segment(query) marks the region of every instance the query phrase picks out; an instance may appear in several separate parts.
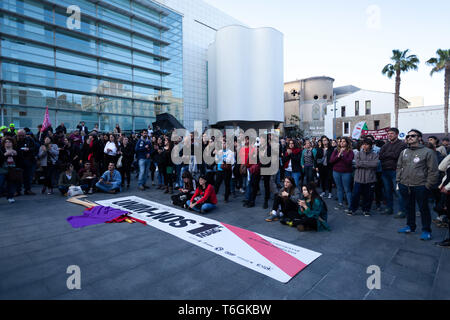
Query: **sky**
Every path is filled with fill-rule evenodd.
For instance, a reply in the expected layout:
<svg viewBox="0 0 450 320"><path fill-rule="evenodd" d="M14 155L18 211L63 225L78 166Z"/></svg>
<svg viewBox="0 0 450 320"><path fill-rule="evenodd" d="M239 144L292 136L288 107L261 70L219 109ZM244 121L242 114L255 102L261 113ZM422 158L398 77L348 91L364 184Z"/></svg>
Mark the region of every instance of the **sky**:
<svg viewBox="0 0 450 320"><path fill-rule="evenodd" d="M405 98L420 96L424 98L424 105L442 105L444 101L444 71L430 75L431 67L426 64L427 59L437 56L436 49L450 49L450 0L376 0L372 1L362 0L313 0L309 1L297 0L203 0L239 20L250 27L272 27L284 33L284 77L286 82L316 76L328 76L335 79L334 87L352 84L363 89L390 92L394 92L395 80L382 75L381 71L386 64L391 63L392 49L410 50L410 54L416 54L420 61L418 71L410 71L402 75L400 95Z"/></svg>

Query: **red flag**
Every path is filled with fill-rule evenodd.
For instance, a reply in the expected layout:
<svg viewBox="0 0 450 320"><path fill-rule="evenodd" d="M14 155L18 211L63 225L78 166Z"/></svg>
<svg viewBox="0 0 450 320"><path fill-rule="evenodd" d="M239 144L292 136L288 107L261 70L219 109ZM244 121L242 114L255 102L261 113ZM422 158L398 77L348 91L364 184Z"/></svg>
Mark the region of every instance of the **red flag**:
<svg viewBox="0 0 450 320"><path fill-rule="evenodd" d="M42 125L41 132L44 132L47 128L51 126L51 124L48 110L48 106L47 105L46 110L44 120Z"/></svg>

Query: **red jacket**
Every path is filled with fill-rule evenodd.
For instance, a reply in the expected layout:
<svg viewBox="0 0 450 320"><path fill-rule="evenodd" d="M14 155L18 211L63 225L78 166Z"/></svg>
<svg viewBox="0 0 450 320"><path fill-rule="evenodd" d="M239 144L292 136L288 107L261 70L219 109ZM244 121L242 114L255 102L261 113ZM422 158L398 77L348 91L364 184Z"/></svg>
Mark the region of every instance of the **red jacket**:
<svg viewBox="0 0 450 320"><path fill-rule="evenodd" d="M199 195L203 197L196 203L198 204L202 204L208 202L208 203L217 204L217 199L214 188L210 183L206 189L207 190L202 190L200 186L198 187L197 188L195 192L190 201L190 203L193 203L195 198Z"/></svg>

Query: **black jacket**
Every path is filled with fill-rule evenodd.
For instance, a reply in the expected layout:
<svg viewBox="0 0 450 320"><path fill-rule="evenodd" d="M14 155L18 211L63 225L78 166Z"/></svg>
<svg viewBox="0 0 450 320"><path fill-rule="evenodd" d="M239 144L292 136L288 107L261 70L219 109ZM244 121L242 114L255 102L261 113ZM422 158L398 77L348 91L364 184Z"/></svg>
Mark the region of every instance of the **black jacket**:
<svg viewBox="0 0 450 320"><path fill-rule="evenodd" d="M400 155L403 150L407 148L407 144L400 140L398 140L393 143L389 142L383 145L380 151L379 155L379 159L381 162L382 170L397 170L397 163Z"/></svg>

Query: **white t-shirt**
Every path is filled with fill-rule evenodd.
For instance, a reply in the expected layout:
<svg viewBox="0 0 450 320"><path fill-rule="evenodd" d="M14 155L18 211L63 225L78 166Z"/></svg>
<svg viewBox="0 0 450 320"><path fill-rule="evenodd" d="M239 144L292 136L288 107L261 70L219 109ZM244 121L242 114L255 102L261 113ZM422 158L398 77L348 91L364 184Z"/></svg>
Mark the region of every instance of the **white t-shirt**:
<svg viewBox="0 0 450 320"><path fill-rule="evenodd" d="M113 142L108 141L106 145L105 144L104 153L105 153L111 156L113 156L117 155L117 147L115 143ZM109 149L112 151L107 151Z"/></svg>

